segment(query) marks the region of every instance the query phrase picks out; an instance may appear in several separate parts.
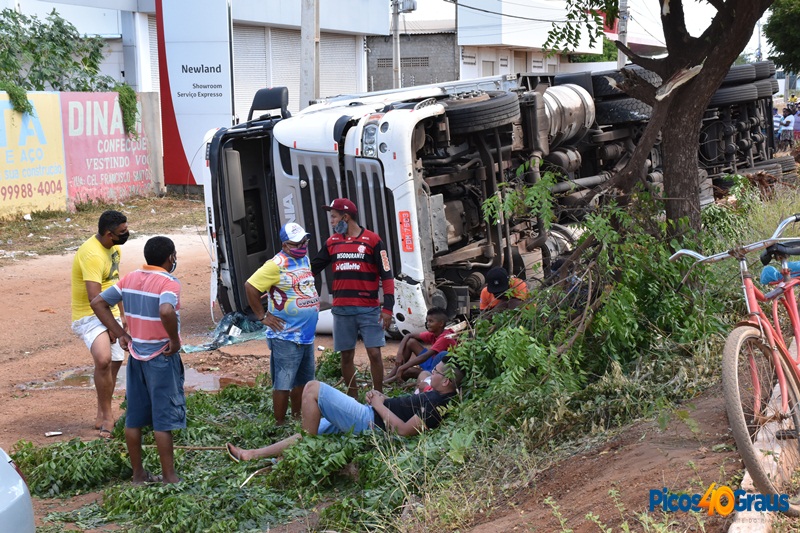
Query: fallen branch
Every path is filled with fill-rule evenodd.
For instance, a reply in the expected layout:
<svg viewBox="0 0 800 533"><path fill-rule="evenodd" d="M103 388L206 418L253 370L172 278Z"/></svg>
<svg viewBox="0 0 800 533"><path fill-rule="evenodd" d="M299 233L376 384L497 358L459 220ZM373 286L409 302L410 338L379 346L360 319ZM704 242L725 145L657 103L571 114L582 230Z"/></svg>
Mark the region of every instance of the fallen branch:
<svg viewBox="0 0 800 533"><path fill-rule="evenodd" d="M225 446L200 446L178 445L174 445L173 449L185 450L194 451L222 451L226 450ZM154 444L146 444L141 446L144 448L154 448L158 447Z"/></svg>

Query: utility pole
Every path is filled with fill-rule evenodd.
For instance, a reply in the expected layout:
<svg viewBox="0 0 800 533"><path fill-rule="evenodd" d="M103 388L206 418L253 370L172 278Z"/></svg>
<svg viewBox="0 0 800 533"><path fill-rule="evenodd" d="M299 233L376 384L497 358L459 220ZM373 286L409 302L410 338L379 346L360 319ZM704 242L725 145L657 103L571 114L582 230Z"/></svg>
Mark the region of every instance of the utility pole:
<svg viewBox="0 0 800 533"><path fill-rule="evenodd" d="M320 50L319 0L302 0L301 11L301 46L300 105L301 109L309 105L310 101L319 98L320 94L319 66Z"/></svg>
<svg viewBox="0 0 800 533"><path fill-rule="evenodd" d="M758 39L758 47L756 53L756 61L761 61L762 59L761 37L761 20L759 19L757 23Z"/></svg>
<svg viewBox="0 0 800 533"><path fill-rule="evenodd" d="M619 7L619 40L622 44L627 46L627 27L629 15L628 8L628 0L620 0ZM622 69L627 61L627 57L625 54L618 50L617 68Z"/></svg>
<svg viewBox="0 0 800 533"><path fill-rule="evenodd" d="M400 3L401 0L392 0L392 18L393 40L393 88L401 88L400 44L399 23Z"/></svg>

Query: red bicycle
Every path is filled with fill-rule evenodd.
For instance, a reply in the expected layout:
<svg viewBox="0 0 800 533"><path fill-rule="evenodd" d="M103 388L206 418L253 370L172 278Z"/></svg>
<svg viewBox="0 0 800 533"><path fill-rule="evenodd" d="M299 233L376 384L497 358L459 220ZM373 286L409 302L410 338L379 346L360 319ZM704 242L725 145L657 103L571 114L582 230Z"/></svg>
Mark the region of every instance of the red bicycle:
<svg viewBox="0 0 800 533"><path fill-rule="evenodd" d="M691 250L681 249L671 256L672 261L685 256L696 259L684 278L684 282L697 264L711 263L733 258L739 262L747 315L728 335L723 352L722 381L727 413L737 448L756 489L764 494L789 494L789 508L783 512L792 516L800 516L800 500L797 496L800 485L800 477L796 471L800 463L800 404L800 368L792 338L800 341L800 319L795 293L800 278L792 277L787 258L800 254L800 240L790 240L781 236L789 225L800 220L800 213L782 221L769 239L738 247L707 257ZM756 287L748 268L747 255L764 249L760 259L765 266L774 260L780 261L780 275L766 294Z"/></svg>

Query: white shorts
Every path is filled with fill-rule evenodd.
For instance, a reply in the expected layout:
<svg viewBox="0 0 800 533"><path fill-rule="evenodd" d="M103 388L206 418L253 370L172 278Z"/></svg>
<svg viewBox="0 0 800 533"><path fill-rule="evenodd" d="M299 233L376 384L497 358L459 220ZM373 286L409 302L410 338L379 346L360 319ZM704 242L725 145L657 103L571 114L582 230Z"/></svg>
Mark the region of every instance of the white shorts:
<svg viewBox="0 0 800 533"><path fill-rule="evenodd" d="M73 321L72 326L73 333L82 339L90 351L95 339L101 334L107 331L106 325L105 327L96 316L92 315ZM124 353L118 341L111 345L111 361L124 361ZM117 318L117 322L121 324L121 320Z"/></svg>

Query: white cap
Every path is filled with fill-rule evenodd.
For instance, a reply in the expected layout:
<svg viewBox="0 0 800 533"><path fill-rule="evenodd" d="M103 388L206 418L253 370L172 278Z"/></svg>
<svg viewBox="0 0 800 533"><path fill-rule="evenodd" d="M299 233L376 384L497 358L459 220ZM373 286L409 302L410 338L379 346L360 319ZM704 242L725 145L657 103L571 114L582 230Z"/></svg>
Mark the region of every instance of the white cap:
<svg viewBox="0 0 800 533"><path fill-rule="evenodd" d="M300 242L309 235L298 223L291 222L281 227L280 236L282 242Z"/></svg>

